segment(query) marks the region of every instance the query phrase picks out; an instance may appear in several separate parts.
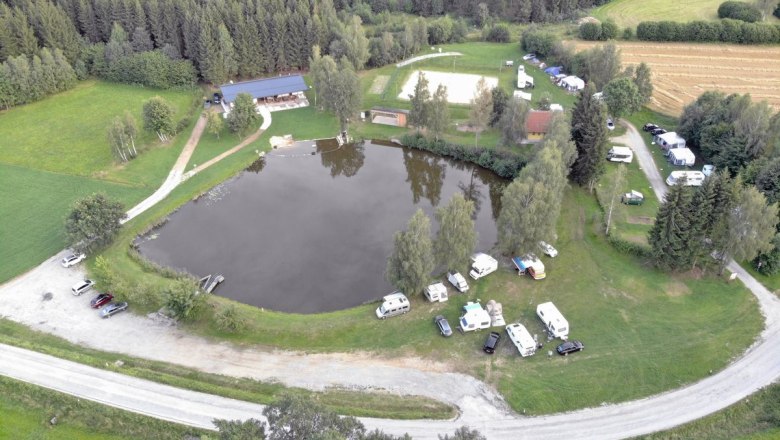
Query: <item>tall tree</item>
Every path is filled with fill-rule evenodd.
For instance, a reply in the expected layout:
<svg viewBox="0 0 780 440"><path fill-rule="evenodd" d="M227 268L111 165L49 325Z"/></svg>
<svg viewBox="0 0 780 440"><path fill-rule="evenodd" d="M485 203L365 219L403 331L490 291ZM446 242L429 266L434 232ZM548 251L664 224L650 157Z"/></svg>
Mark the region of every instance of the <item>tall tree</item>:
<svg viewBox="0 0 780 440"><path fill-rule="evenodd" d="M477 88L471 102L471 106L469 116L469 121L475 132L475 145L478 145L479 134L486 129L489 121L492 109L492 94L488 88L484 77L481 77L477 84Z"/></svg>
<svg viewBox="0 0 780 440"><path fill-rule="evenodd" d="M690 267L689 254L687 246L690 233L690 209L691 189L681 183L672 187L667 194L663 203L660 207L654 224L648 234L648 240L652 248L652 258L656 266L666 269L678 269Z"/></svg>
<svg viewBox="0 0 780 440"><path fill-rule="evenodd" d="M435 93L434 94L429 107L429 120L428 125L436 140L439 140L441 135L447 128L450 122L449 108L447 98L447 87L440 83Z"/></svg>
<svg viewBox="0 0 780 440"><path fill-rule="evenodd" d="M572 166L571 176L575 182L582 186L586 185L592 190L596 181L603 173L607 147L606 111L602 103L592 97L596 90L589 82L583 91L581 91L572 114L572 123L571 134L577 148L577 158Z"/></svg>
<svg viewBox="0 0 780 440"><path fill-rule="evenodd" d="M65 227L69 244L74 249L80 251L89 251L109 244L113 239L121 226L121 222L126 216L123 204L110 198L102 193L97 193L78 200L72 205L71 211L66 220Z"/></svg>
<svg viewBox="0 0 780 440"><path fill-rule="evenodd" d="M171 135L175 134L175 128L173 120L174 109L170 103L160 96L156 96L144 102L143 109L143 124L145 129L156 133L159 139L164 142L168 140Z"/></svg>
<svg viewBox="0 0 780 440"><path fill-rule="evenodd" d="M526 101L514 98L510 99L506 109L503 113L498 126L501 130L501 144L505 146L513 146L518 144L527 136L525 124L529 109Z"/></svg>
<svg viewBox="0 0 780 440"><path fill-rule="evenodd" d="M259 121L261 117L257 114L254 100L250 94L246 93L239 93L235 99L233 108L227 117L227 124L231 131L241 136L246 135Z"/></svg>
<svg viewBox="0 0 780 440"><path fill-rule="evenodd" d="M370 56L369 51L369 43L362 26L361 18L357 15L353 15L344 27L341 40L345 50L345 55L349 60L355 70L359 70L363 69Z"/></svg>
<svg viewBox="0 0 780 440"><path fill-rule="evenodd" d="M350 119L354 117L359 110L361 102L361 92L359 79L351 63L346 58L341 57L335 88L331 97L332 101L333 110L340 123L340 127L342 131L347 131Z"/></svg>
<svg viewBox="0 0 780 440"><path fill-rule="evenodd" d="M506 91L500 87L496 87L491 90L492 100L492 109L489 124L492 127L497 126L508 104L510 97Z"/></svg>
<svg viewBox="0 0 780 440"><path fill-rule="evenodd" d="M212 111L207 111L206 113L207 123L206 128L208 132L214 135L219 139L221 131L223 130L224 124L224 119L220 113Z"/></svg>
<svg viewBox="0 0 780 440"><path fill-rule="evenodd" d="M645 62L641 62L635 69L633 80L642 98L642 103L645 104L649 103L652 93L654 89L652 83L652 75L650 67Z"/></svg>
<svg viewBox="0 0 780 440"><path fill-rule="evenodd" d="M428 87L429 83L423 72L419 71L417 81L413 93L409 95L411 107L408 123L413 126L419 131L429 125L430 92Z"/></svg>
<svg viewBox="0 0 780 440"><path fill-rule="evenodd" d="M506 187L501 198L501 204L502 208L498 218L497 226L498 232L498 245L507 255L522 255L536 248L538 241L546 239L549 232L548 207L547 200L549 196L549 190L540 182L536 182L529 177L519 176Z"/></svg>
<svg viewBox="0 0 780 440"><path fill-rule="evenodd" d="M396 232L394 239L394 249L388 259L385 275L387 281L406 294L410 295L421 293L429 281L435 263L430 228L430 220L420 208L408 222L406 231Z"/></svg>
<svg viewBox="0 0 780 440"><path fill-rule="evenodd" d="M619 77L612 80L604 86L604 101L607 105L611 114L615 118L619 118L633 114L640 109L644 101L642 96L636 84L630 78L624 77Z"/></svg>
<svg viewBox="0 0 780 440"><path fill-rule="evenodd" d="M472 217L474 213L474 203L466 199L461 193L456 193L447 205L436 210L436 218L439 223L439 229L434 244L434 253L438 264L443 265L445 269L461 271L467 268L470 255L474 250L477 243L477 235Z"/></svg>

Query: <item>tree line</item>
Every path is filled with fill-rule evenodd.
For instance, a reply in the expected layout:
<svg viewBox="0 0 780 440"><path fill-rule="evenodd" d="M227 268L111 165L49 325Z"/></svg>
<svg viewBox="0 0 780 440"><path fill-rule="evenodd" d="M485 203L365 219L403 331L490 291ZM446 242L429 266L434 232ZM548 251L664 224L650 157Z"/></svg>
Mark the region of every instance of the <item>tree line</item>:
<svg viewBox="0 0 780 440"><path fill-rule="evenodd" d="M60 49L50 50L44 47L36 54L31 57L20 55L7 58L0 66L0 107L7 109L11 107L36 101L46 96L69 89L75 85L77 80L76 74Z"/></svg>
<svg viewBox="0 0 780 440"><path fill-rule="evenodd" d="M637 39L647 41L676 42L719 42L739 44L771 44L780 43L780 25L765 23L753 23L730 19L723 19L718 21L694 21L683 23L668 21L649 21L641 22L637 25L636 34Z"/></svg>

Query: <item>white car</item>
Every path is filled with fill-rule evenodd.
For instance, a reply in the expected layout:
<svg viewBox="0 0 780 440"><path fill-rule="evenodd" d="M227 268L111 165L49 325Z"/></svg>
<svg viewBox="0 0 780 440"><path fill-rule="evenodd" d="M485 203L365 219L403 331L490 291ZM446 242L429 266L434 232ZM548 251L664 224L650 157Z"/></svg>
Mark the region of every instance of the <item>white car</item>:
<svg viewBox="0 0 780 440"><path fill-rule="evenodd" d="M72 288L72 292L74 296L78 296L90 290L95 283L94 281L89 279L84 280L79 282L75 284Z"/></svg>
<svg viewBox="0 0 780 440"><path fill-rule="evenodd" d="M708 177L715 172L715 166L713 165L708 164L703 166L702 171L705 177Z"/></svg>
<svg viewBox="0 0 780 440"><path fill-rule="evenodd" d="M62 259L61 263L63 267L67 268L77 264L84 260L87 256L83 253L78 254L69 254Z"/></svg>
<svg viewBox="0 0 780 440"><path fill-rule="evenodd" d="M544 254L552 258L556 257L558 253L558 251L551 245L543 241L539 241L539 247L543 250Z"/></svg>
<svg viewBox="0 0 780 440"><path fill-rule="evenodd" d="M530 53L523 56L522 59L526 61L531 59L535 57L535 54Z"/></svg>

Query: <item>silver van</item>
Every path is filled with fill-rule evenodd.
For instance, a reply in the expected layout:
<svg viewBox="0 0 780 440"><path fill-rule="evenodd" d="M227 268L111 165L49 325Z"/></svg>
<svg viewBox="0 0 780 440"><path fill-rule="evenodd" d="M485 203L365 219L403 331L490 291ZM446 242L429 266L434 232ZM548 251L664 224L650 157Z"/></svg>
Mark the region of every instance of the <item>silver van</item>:
<svg viewBox="0 0 780 440"><path fill-rule="evenodd" d="M407 297L402 292L396 292L382 298L383 302L376 310L376 315L378 319L383 319L407 313L410 309L410 303Z"/></svg>
<svg viewBox="0 0 780 440"><path fill-rule="evenodd" d="M71 290L72 290L73 295L78 296L90 290L95 283L94 281L89 279L84 280L79 282L74 285Z"/></svg>

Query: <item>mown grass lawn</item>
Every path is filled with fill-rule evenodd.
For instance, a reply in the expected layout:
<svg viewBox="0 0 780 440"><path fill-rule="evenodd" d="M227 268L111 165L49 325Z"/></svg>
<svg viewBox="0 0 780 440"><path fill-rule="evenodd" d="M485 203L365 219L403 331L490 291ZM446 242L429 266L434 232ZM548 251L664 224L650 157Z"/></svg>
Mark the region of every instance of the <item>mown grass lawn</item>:
<svg viewBox="0 0 780 440"><path fill-rule="evenodd" d="M613 0L591 11L591 15L603 21L608 18L613 20L621 27L634 27L642 21L653 21L666 20L678 22L686 22L694 20L717 20L717 10L722 0L691 0L685 1L663 0Z"/></svg>
<svg viewBox="0 0 780 440"><path fill-rule="evenodd" d="M198 93L194 91L163 91L97 81L83 81L73 89L31 104L0 112L0 197L4 201L0 207L0 283L39 263L65 246L64 220L72 204L77 199L101 190L123 202L128 208L153 192L165 178L192 129L192 122L185 128L183 133L168 144L160 145L152 133L143 134L137 145L144 152L128 164L119 167L113 162L107 145L105 132L110 120L128 110L135 115L140 125L142 103L151 96L162 95L177 108L177 120L191 116Z"/></svg>

